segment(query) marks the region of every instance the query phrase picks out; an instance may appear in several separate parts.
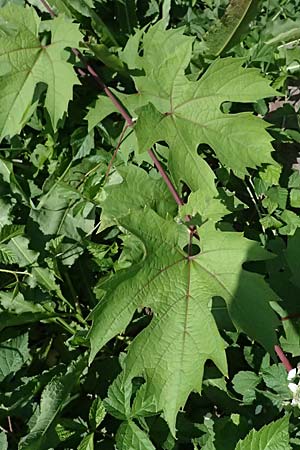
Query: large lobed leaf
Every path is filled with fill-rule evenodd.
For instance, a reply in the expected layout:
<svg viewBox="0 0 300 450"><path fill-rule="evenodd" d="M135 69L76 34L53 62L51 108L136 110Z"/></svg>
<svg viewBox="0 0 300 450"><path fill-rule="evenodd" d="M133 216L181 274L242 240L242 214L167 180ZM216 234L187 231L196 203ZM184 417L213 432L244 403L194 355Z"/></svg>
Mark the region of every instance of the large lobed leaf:
<svg viewBox="0 0 300 450"><path fill-rule="evenodd" d="M73 86L79 83L71 64L67 63L68 53L64 50L68 47L76 47L81 39L81 35L78 26L62 16L46 24L51 33L51 43L47 45L39 39L40 20L33 8L25 8L16 5L10 4L0 10L0 19L1 23L0 32L0 97L1 101L0 124L0 138L13 135L19 132L30 116L35 106L32 103L37 83L47 83L47 90L45 104L48 111L54 128L67 109L68 103L72 98Z"/></svg>
<svg viewBox="0 0 300 450"><path fill-rule="evenodd" d="M255 168L263 164L276 164L271 157L272 148L270 135L266 131L267 123L250 113L224 114L221 106L225 102L255 102L259 99L276 95L276 91L269 85L269 81L263 78L257 69L242 68L243 59L237 58L219 59L212 63L198 81L191 81L184 75L192 55L193 38L184 35L181 29L164 30L165 25L162 20L148 30L142 39L143 56L131 57L142 75L134 77L137 94L129 96L115 92L133 116L139 116L135 128L139 152L145 152L156 142L161 140L167 142L171 150L168 164L172 177L178 185L181 179L193 190L202 189L214 192L214 174L206 162L197 152L198 144L206 144L212 147L221 163L234 170L236 174L242 177L248 173L248 168ZM92 108L87 116L90 129L97 121L97 113L100 121L106 115L112 112L107 101L100 97L95 106L95 113Z"/></svg>
<svg viewBox="0 0 300 450"><path fill-rule="evenodd" d="M242 330L260 342L271 352L276 341L275 330L277 319L267 302L277 299L275 295L260 276L241 269L245 260L259 260L267 258L269 254L260 248L258 244L244 238L238 233L217 231L213 222L208 221L199 228L200 242L194 241L202 249L198 255L191 256L185 251L189 240L189 233L186 227L165 219L147 207L138 209L131 208L126 216L124 205L121 204L118 218L113 186L103 207L104 214L109 215L110 209L118 223L139 238L144 246L144 257L140 262L117 274L101 286L106 293L93 312L93 323L90 334L91 344L91 361L106 342L125 329L137 308L150 307L153 312L152 322L132 341L125 362L125 376L129 379L139 376L145 377L146 385L141 391L145 401L153 399L158 411L162 410L171 429L174 434L177 411L185 404L190 391L200 392L204 367L207 360L212 360L223 374L227 373L224 343L217 328L211 309L213 297L222 297L225 301L231 318L237 329ZM128 176L126 201L133 205L134 192L130 193ZM115 187L117 199L121 187Z"/></svg>
<svg viewBox="0 0 300 450"><path fill-rule="evenodd" d="M208 144L213 148L221 162L242 176L247 173L247 169L266 163L272 163L270 137L265 130L267 124L250 113L225 114L220 110L223 102L254 102L262 97L274 96L276 92L256 69L245 69L241 67L243 60L236 58L217 59L197 82L189 81L184 72L191 57L192 39L181 35L176 29L179 42L174 52L162 49L154 55L155 44L170 40L171 32L160 29L157 25L150 30L144 39L144 54L141 65L147 75L135 79L139 104L143 102L145 106L139 111L140 116L136 128L136 132L140 151L144 151L159 140L166 140L171 148L170 171L177 180L184 179L194 191L203 172L197 150L198 144Z"/></svg>

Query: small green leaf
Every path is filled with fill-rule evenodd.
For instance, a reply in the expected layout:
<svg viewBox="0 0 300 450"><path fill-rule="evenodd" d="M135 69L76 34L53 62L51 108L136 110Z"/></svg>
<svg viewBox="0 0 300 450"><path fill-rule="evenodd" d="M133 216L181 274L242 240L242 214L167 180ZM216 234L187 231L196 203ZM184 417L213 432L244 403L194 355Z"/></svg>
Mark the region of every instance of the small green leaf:
<svg viewBox="0 0 300 450"><path fill-rule="evenodd" d="M29 239L22 236L18 236L13 238L8 242L7 246L11 251L14 256L15 260L20 267L30 266L35 263L38 257L38 253L36 251L29 249Z"/></svg>
<svg viewBox="0 0 300 450"><path fill-rule="evenodd" d="M254 372L248 371L241 371L233 377L233 384L234 390L243 396L243 402L246 404L251 404L255 400L256 394L255 389L260 382L262 377L257 376Z"/></svg>
<svg viewBox="0 0 300 450"><path fill-rule="evenodd" d="M1 450L8 450L8 446L7 437L5 433L3 432L1 432L0 435L0 446Z"/></svg>
<svg viewBox="0 0 300 450"><path fill-rule="evenodd" d="M279 186L273 186L267 190L266 196L268 197L264 198L262 203L264 207L268 210L269 214L271 214L278 208L282 209L283 211L286 207L286 204L288 196L288 190Z"/></svg>
<svg viewBox="0 0 300 450"><path fill-rule="evenodd" d="M16 225L5 225L1 228L0 233L0 244L6 243L8 241L13 238L18 236L22 236L24 233L24 226Z"/></svg>
<svg viewBox="0 0 300 450"><path fill-rule="evenodd" d="M288 186L290 188L295 188L300 189L300 175L299 171L296 171L292 173L289 179Z"/></svg>
<svg viewBox="0 0 300 450"><path fill-rule="evenodd" d="M87 133L87 131L85 127L81 127L83 128L77 128L71 137L71 145L73 150L74 158L73 156L73 161L75 161L84 157L90 154L91 151L94 147L94 132L92 129L91 131Z"/></svg>
<svg viewBox="0 0 300 450"><path fill-rule="evenodd" d="M290 392L288 388L287 381L287 375L285 367L281 364L273 364L272 366L268 367L263 370L262 375L264 381L267 387L271 389L281 396L281 400L285 399L290 397Z"/></svg>
<svg viewBox="0 0 300 450"><path fill-rule="evenodd" d="M56 282L55 277L53 273L50 269L46 268L43 268L37 267L32 269L31 273L32 277L30 277L29 284L33 287L34 287L36 283L46 292L55 292L56 294L59 298L63 298L60 288Z"/></svg>
<svg viewBox="0 0 300 450"><path fill-rule="evenodd" d="M146 433L139 428L134 422L130 421L123 423L119 428L117 432L116 439L116 445L118 450L155 450L155 447L154 447Z"/></svg>
<svg viewBox="0 0 300 450"><path fill-rule="evenodd" d="M290 417L286 416L282 418L265 426L258 431L253 430L247 435L245 439L241 440L237 445L235 450L287 450L291 449L289 443L289 434L288 430L289 422L289 418Z"/></svg>
<svg viewBox="0 0 300 450"><path fill-rule="evenodd" d="M287 224L279 229L279 233L283 235L290 235L290 236L294 234L298 227L300 227L300 220L299 216L292 211L288 210L284 210L280 216L280 220L281 219Z"/></svg>
<svg viewBox="0 0 300 450"><path fill-rule="evenodd" d="M77 450L94 450L94 433L89 433L88 435L83 438L81 442L77 448Z"/></svg>
<svg viewBox="0 0 300 450"><path fill-rule="evenodd" d="M106 414L106 410L104 405L100 397L97 397L93 402L90 409L89 414L89 422L92 429L94 430L100 425L104 418Z"/></svg>
<svg viewBox="0 0 300 450"><path fill-rule="evenodd" d="M283 322L284 332L284 336L280 339L280 343L284 351L290 353L293 357L300 356L300 337L299 333L300 325L300 318L292 318L289 320L284 320Z"/></svg>
<svg viewBox="0 0 300 450"><path fill-rule="evenodd" d="M209 220L216 222L221 219L225 215L230 213L230 212L220 199L213 198L209 193L205 194L202 189L192 192L189 196L187 204L180 207L180 217L184 218L189 215L192 216L199 214L202 222Z"/></svg>
<svg viewBox="0 0 300 450"><path fill-rule="evenodd" d="M73 435L74 435L75 432L67 429L63 427L64 426L58 423L55 428L55 432L56 432L60 442L64 442L65 441Z"/></svg>
<svg viewBox="0 0 300 450"><path fill-rule="evenodd" d="M5 264L12 264L17 262L15 257L12 251L5 245L0 244L0 263Z"/></svg>
<svg viewBox="0 0 300 450"><path fill-rule="evenodd" d="M300 208L300 189L291 189L290 196L290 198L291 206L296 208Z"/></svg>
<svg viewBox="0 0 300 450"><path fill-rule="evenodd" d="M4 342L0 343L0 383L8 376L16 372L22 368L25 363L29 360L30 356L28 345L28 335L27 333L8 340Z"/></svg>
<svg viewBox="0 0 300 450"><path fill-rule="evenodd" d="M260 170L260 177L268 186L277 185L279 184L279 181L281 173L281 167L279 166L274 166L270 165Z"/></svg>
<svg viewBox="0 0 300 450"><path fill-rule="evenodd" d="M16 296L11 292L5 292L1 291L0 294L0 303L2 308L7 312L11 312L17 314L15 315L20 315L24 313L28 313L32 314L46 312L42 305L33 302L28 299L25 300L24 296L19 292ZM6 325L1 323L0 330L2 325Z"/></svg>
<svg viewBox="0 0 300 450"><path fill-rule="evenodd" d="M282 222L281 222L274 217L270 215L268 215L260 219L260 222L262 226L266 229L270 228L274 228L276 229L282 227Z"/></svg>
<svg viewBox="0 0 300 450"><path fill-rule="evenodd" d="M125 420L131 416L131 412L130 401L132 393L132 384L130 380L124 378L124 374L122 373L118 375L118 376L110 386L108 390L108 396L103 403L106 410L112 415L117 418L121 420Z"/></svg>
<svg viewBox="0 0 300 450"><path fill-rule="evenodd" d="M35 149L31 154L30 159L33 165L39 170L44 166L44 164L52 154L52 150L51 148L44 145L38 144Z"/></svg>
<svg viewBox="0 0 300 450"><path fill-rule="evenodd" d="M0 331L8 327L13 327L32 323L53 318L59 315L56 313L42 312L32 312L16 313L5 311L0 312Z"/></svg>
<svg viewBox="0 0 300 450"><path fill-rule="evenodd" d="M112 53L108 47L106 45L102 44L90 44L90 48L94 53L97 58L107 67L109 67L114 70L118 72L124 73L125 72L125 68L121 60L116 54Z"/></svg>
<svg viewBox="0 0 300 450"><path fill-rule="evenodd" d="M85 118L88 122L88 130L89 132L100 122L106 117L111 114L118 111L115 106L108 97L104 96L99 96L94 106L91 106L88 113Z"/></svg>

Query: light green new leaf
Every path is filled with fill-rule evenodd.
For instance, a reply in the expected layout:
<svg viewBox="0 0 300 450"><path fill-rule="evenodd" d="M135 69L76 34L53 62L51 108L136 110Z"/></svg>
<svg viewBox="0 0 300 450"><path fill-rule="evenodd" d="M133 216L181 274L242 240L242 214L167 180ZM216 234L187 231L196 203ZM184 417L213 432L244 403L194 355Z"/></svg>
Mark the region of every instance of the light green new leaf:
<svg viewBox="0 0 300 450"><path fill-rule="evenodd" d="M205 37L205 41L209 53L216 56L220 55L225 50L227 50L237 43L242 35L247 29L249 23L253 18L257 10L261 0L231 0L221 20L216 22L208 31Z"/></svg>
<svg viewBox="0 0 300 450"><path fill-rule="evenodd" d="M29 280L29 285L33 287L34 287L36 283L40 286L41 286L42 290L46 292L55 292L58 297L62 299L63 299L63 297L60 288L56 282L55 276L54 275L52 271L48 268L34 267L31 272L31 277Z"/></svg>
<svg viewBox="0 0 300 450"><path fill-rule="evenodd" d="M0 243L2 244L6 242L14 237L24 234L24 228L26 227L19 225L6 225L2 227L0 231Z"/></svg>
<svg viewBox="0 0 300 450"><path fill-rule="evenodd" d="M83 438L77 449L78 450L94 450L94 433L89 433L88 435Z"/></svg>
<svg viewBox="0 0 300 450"><path fill-rule="evenodd" d="M95 105L90 107L88 113L85 118L88 122L88 130L89 132L100 122L106 117L111 114L117 111L115 106L110 99L106 96L101 95L103 96L98 97L97 102L96 100Z"/></svg>
<svg viewBox="0 0 300 450"><path fill-rule="evenodd" d="M74 154L73 161L80 159L90 154L91 150L95 147L94 140L94 134L93 130L87 134L86 135L86 131L85 127L81 127L83 128L79 128L72 134L71 139L71 145L73 149Z"/></svg>
<svg viewBox="0 0 300 450"><path fill-rule="evenodd" d="M300 227L300 219L298 215L294 212L290 210L284 210L280 216L280 219L284 221L287 224L279 229L279 233L283 235L290 235L290 236L294 235L296 230Z"/></svg>
<svg viewBox="0 0 300 450"><path fill-rule="evenodd" d="M243 238L240 234L216 231L212 223L208 222L201 227L201 253L190 258L183 249L189 241L189 233L185 227L163 219L151 210L145 209L140 211L136 210L132 213L119 219L119 223L142 241L145 249L143 260L127 270L121 271L101 286L107 293L92 312L93 323L90 334L91 344L91 361L106 342L125 329L137 308L150 307L153 312L152 322L134 340L125 359L125 379L131 379L137 376L144 376L147 388L139 390L146 399L156 399L156 410L162 411L174 435L177 411L185 404L190 391L201 391L202 376L205 362L210 358L225 375L227 368L223 341L220 335L211 312L212 297L222 297L227 304L228 311L235 326L260 342L271 352L276 341L275 328L278 322L268 302L277 299L261 276L241 270L242 263L247 260L257 260L268 258L268 253L264 251L255 243ZM256 311L260 311L259 318Z"/></svg>
<svg viewBox="0 0 300 450"><path fill-rule="evenodd" d="M15 260L20 267L30 266L35 263L38 257L38 253L36 251L29 249L29 242L28 238L21 236L15 236L8 242L7 246L14 256Z"/></svg>
<svg viewBox="0 0 300 450"><path fill-rule="evenodd" d="M295 208L299 208L300 206L300 190L298 189L291 189L290 194L290 200L291 206Z"/></svg>
<svg viewBox="0 0 300 450"><path fill-rule="evenodd" d="M29 199L27 194L25 193L14 174L14 165L9 160L2 158L0 158L0 176L2 176L3 180L4 181L10 185L10 190L15 194L19 195L22 199L25 204L29 205ZM0 112L0 133L1 131L1 110ZM0 87L1 85L1 75L0 77ZM1 54L0 56L0 61L1 59ZM1 97L1 92L0 94L0 99Z"/></svg>
<svg viewBox="0 0 300 450"><path fill-rule="evenodd" d="M290 399L291 392L288 387L286 370L283 364L275 364L264 369L262 373L263 379L267 387L271 389L277 393L280 398L282 404L283 399Z"/></svg>
<svg viewBox="0 0 300 450"><path fill-rule="evenodd" d="M110 48L107 46L103 44L90 44L90 48L93 52L94 54L105 66L114 70L121 73L126 73L125 68L122 62L116 54L112 52Z"/></svg>
<svg viewBox="0 0 300 450"><path fill-rule="evenodd" d="M8 247L4 244L7 242L11 239L15 237L20 236L25 233L24 232L24 226L16 225L5 225L1 228L0 233L0 261L5 264L10 264L17 263L17 259L14 254L11 248Z"/></svg>
<svg viewBox="0 0 300 450"><path fill-rule="evenodd" d="M0 446L1 450L7 450L8 448L8 444L6 434L3 432L1 432L0 435Z"/></svg>
<svg viewBox="0 0 300 450"><path fill-rule="evenodd" d="M140 65L139 46L144 30L142 29L136 29L134 35L129 36L129 37L125 46L123 50L119 52L120 57L122 61L126 64L129 69L134 69L141 68Z"/></svg>
<svg viewBox="0 0 300 450"><path fill-rule="evenodd" d="M110 386L108 390L108 397L104 401L104 405L107 411L112 415L120 420L125 420L131 417L131 410L130 401L132 393L132 384L130 379L124 379L124 373L120 373Z"/></svg>
<svg viewBox="0 0 300 450"><path fill-rule="evenodd" d="M259 431L253 430L246 436L246 438L238 443L235 450L290 450L291 448L289 444L289 434L288 430L289 422L289 417L285 415L285 417L269 424L260 429Z"/></svg>
<svg viewBox="0 0 300 450"><path fill-rule="evenodd" d="M7 264L12 264L16 262L15 258L13 253L7 246L0 244L0 263Z"/></svg>
<svg viewBox="0 0 300 450"><path fill-rule="evenodd" d="M106 410L104 405L100 397L97 397L93 402L90 409L89 414L89 421L90 425L94 430L100 425L104 418L106 414Z"/></svg>
<svg viewBox="0 0 300 450"><path fill-rule="evenodd" d="M0 20L4 21L7 25L12 27L12 31L0 35L0 97L1 101L0 124L0 139L7 135L11 136L19 132L30 116L33 111L32 101L37 83L47 83L47 90L45 104L50 116L54 129L58 121L67 110L68 103L72 98L73 86L79 83L71 64L67 62L69 52L65 51L66 47L77 47L81 37L78 26L62 16L55 19L47 24L51 32L51 42L48 46L41 42L38 35L40 24L40 20L33 8L26 8L12 4L0 9Z"/></svg>
<svg viewBox="0 0 300 450"><path fill-rule="evenodd" d="M234 390L243 396L243 402L246 404L251 404L254 400L256 396L256 392L255 390L256 386L261 382L261 378L253 372L249 371L240 371L234 376L233 380L233 384Z"/></svg>
<svg viewBox="0 0 300 450"><path fill-rule="evenodd" d="M271 157L271 138L266 131L267 124L250 113L226 114L221 111L222 104L227 101L236 102L254 102L262 98L276 95L276 91L269 86L269 81L263 78L257 69L242 69L243 59L228 58L216 60L198 81L189 81L184 73L192 54L192 38L183 35L181 30L164 30L160 21L146 33L143 40L143 57L141 61L145 76L135 77L137 93L128 97L118 95L131 113L139 117L135 129L139 145L139 151L144 152L156 142L162 140L167 142L170 148L169 169L176 182L185 181L193 191L211 183L214 176L208 165L197 153L198 144L206 144L212 147L221 163L232 169L240 176L247 174L247 168L254 168L264 163L276 164Z"/></svg>
<svg viewBox="0 0 300 450"><path fill-rule="evenodd" d="M71 363L66 373L61 376L53 378L43 391L40 404L40 413L34 426L31 430L29 434L20 441L19 450L44 450L48 449L47 440L48 433L52 433L56 420L59 415L61 410L68 399L69 395L78 382L80 376L86 365L86 359L81 356L78 360Z"/></svg>
<svg viewBox="0 0 300 450"><path fill-rule="evenodd" d="M28 335L27 333L8 340L0 344L0 383L8 376L16 372L21 369L23 365L27 362L30 357L28 345Z"/></svg>
<svg viewBox="0 0 300 450"><path fill-rule="evenodd" d="M42 313L47 313L43 306L37 303L32 302L28 299L25 300L23 296L20 292L16 295L11 292L7 292L1 291L0 296L0 304L3 309L7 312L13 313L17 315L21 315L27 313L32 315ZM0 330L7 324L0 324ZM49 309L47 312L49 313Z"/></svg>
<svg viewBox="0 0 300 450"><path fill-rule="evenodd" d="M154 447L146 433L139 428L133 421L123 422L119 428L116 435L116 445L118 450L155 450L155 447Z"/></svg>

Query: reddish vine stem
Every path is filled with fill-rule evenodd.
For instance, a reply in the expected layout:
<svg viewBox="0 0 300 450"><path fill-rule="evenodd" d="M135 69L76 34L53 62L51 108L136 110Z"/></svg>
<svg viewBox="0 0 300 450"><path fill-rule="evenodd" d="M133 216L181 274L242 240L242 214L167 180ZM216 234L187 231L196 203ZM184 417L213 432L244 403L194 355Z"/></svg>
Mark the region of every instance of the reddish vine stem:
<svg viewBox="0 0 300 450"><path fill-rule="evenodd" d="M279 345L275 345L274 348L275 351L278 357L288 372L293 368L291 364L285 355L283 351Z"/></svg>
<svg viewBox="0 0 300 450"><path fill-rule="evenodd" d="M148 152L156 167L168 187L168 188L176 202L180 207L184 204L171 181L166 173L163 168L152 149L149 149Z"/></svg>
<svg viewBox="0 0 300 450"><path fill-rule="evenodd" d="M9 432L12 433L13 433L13 428L11 418L9 415L7 418L8 422Z"/></svg>
<svg viewBox="0 0 300 450"><path fill-rule="evenodd" d="M95 71L90 64L84 62L84 58L80 51L73 48L72 50L74 54L80 58L80 59L85 65L89 73L92 75L99 85L104 91L106 95L110 98L112 102L116 107L126 122L128 127L133 127L135 122L112 93L108 87L103 83L99 76ZM182 200L176 190L173 184L157 158L153 150L149 149L148 153L155 165L160 174L164 180L176 203L180 206L184 204Z"/></svg>
<svg viewBox="0 0 300 450"><path fill-rule="evenodd" d="M81 77L85 77L86 75L86 73L81 68L77 68L77 70L78 72Z"/></svg>
<svg viewBox="0 0 300 450"><path fill-rule="evenodd" d="M300 313L297 313L293 314L283 317L280 318L281 321L292 320L290 319L298 318L300 317Z"/></svg>
<svg viewBox="0 0 300 450"><path fill-rule="evenodd" d="M99 86L103 89L105 93L110 99L126 122L129 127L133 127L135 122L125 109L110 90L101 79L100 77L90 64L85 61L84 57L80 51L76 48L72 48L72 53L76 56L82 61L85 66L87 70L95 80ZM148 152L154 164L164 180L177 205L182 206L183 202L170 179L160 163L155 154L150 148ZM47 0L40 0L40 1L50 14L52 18L57 17L54 11L46 1Z"/></svg>
<svg viewBox="0 0 300 450"><path fill-rule="evenodd" d="M52 18L56 17L56 15L54 11L50 6L45 0L40 0L40 1L51 16Z"/></svg>
<svg viewBox="0 0 300 450"><path fill-rule="evenodd" d="M122 116L128 125L132 127L135 123L125 109L121 104L116 98L110 90L101 79L97 73L90 64L85 61L84 57L81 52L77 49L76 48L72 48L72 52L78 57L85 66L87 70L92 76L100 87L104 90L105 93L110 99Z"/></svg>
<svg viewBox="0 0 300 450"><path fill-rule="evenodd" d="M128 123L123 129L121 134L117 145L115 149L111 159L108 165L105 175L105 180L106 180L109 174L112 167L114 161L117 155L117 153L122 143L122 141L126 131L129 127Z"/></svg>

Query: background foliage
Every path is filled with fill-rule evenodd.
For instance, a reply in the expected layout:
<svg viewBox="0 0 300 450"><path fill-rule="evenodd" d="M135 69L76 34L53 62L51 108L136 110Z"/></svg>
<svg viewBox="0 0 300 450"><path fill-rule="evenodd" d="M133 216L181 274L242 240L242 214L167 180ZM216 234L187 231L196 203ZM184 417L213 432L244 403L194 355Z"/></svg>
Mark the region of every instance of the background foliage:
<svg viewBox="0 0 300 450"><path fill-rule="evenodd" d="M285 365L279 362L273 347L279 345L296 368L300 351L299 313L300 271L299 73L300 69L299 24L300 3L296 0L205 0L52 0L48 3L38 0L0 0L0 285L0 450L92 449L145 450L263 450L300 449L298 374L289 389Z"/></svg>

